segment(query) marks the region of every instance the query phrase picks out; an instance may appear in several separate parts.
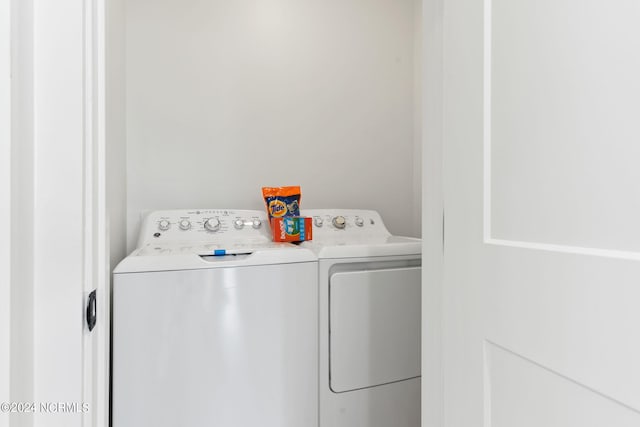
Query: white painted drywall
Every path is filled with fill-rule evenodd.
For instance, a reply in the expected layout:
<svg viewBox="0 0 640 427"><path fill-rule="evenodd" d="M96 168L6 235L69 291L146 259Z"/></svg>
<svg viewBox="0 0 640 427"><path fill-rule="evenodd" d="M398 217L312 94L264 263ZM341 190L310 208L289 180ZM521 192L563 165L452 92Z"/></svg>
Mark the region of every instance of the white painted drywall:
<svg viewBox="0 0 640 427"><path fill-rule="evenodd" d="M107 208L108 212L110 265L112 270L119 261L126 256L126 194L127 190L126 173L126 83L125 79L126 25L125 4L124 0L110 0L105 3L106 11L106 35L105 40L106 50L106 162Z"/></svg>
<svg viewBox="0 0 640 427"><path fill-rule="evenodd" d="M413 183L413 199L414 203L413 208L413 225L415 228L412 233L417 237L422 237L422 181L423 159L422 155L423 149L423 105L425 101L423 99L423 51L424 47L423 36L423 2L421 1L414 1L414 76L413 80L414 86L414 100L413 98L414 117L413 128L414 132Z"/></svg>
<svg viewBox="0 0 640 427"><path fill-rule="evenodd" d="M443 66L444 62L443 35L444 0L424 0L422 12L422 53L423 74L422 97L423 126L422 133L423 142L422 159L423 170L422 230L424 234L422 257L423 261L422 296L422 426L444 426L443 407L444 386L442 349L443 281L444 249L443 245L444 235L443 154Z"/></svg>
<svg viewBox="0 0 640 427"><path fill-rule="evenodd" d="M377 209L393 234L416 235L420 234L420 181L414 172L420 167L415 135L415 53L414 48L416 0L265 0L228 1L214 0L131 0L127 2L126 46L127 112L127 198L129 250L137 234L140 216L144 211L169 208L204 207L262 208L260 187L299 184L303 192L302 205L307 208L332 207Z"/></svg>

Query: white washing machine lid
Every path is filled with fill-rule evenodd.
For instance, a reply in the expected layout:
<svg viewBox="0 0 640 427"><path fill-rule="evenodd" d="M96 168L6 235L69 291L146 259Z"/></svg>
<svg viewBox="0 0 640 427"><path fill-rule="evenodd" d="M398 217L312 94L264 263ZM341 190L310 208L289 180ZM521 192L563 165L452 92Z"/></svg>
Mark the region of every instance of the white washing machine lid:
<svg viewBox="0 0 640 427"><path fill-rule="evenodd" d="M194 209L190 210L157 211L148 214L142 225L137 248L115 268L114 274L141 272L216 268L306 262L318 261L312 250L286 243L275 243L271 241L271 236L265 212L254 210L211 209Z"/></svg>
<svg viewBox="0 0 640 427"><path fill-rule="evenodd" d="M233 253L206 254L193 253L184 248L152 247L144 247L135 251L118 265L114 271L115 274L142 272L151 272L218 268L252 266L275 264L285 264L305 262L314 262L318 259L312 251L289 244L282 243L275 247L254 248L250 251L245 252ZM158 251L158 254L146 255L145 251Z"/></svg>

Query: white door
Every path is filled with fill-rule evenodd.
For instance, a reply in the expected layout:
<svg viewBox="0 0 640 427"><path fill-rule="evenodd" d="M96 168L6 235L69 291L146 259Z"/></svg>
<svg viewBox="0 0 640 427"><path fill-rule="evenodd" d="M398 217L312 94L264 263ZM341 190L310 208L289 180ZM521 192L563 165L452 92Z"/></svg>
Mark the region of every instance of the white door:
<svg viewBox="0 0 640 427"><path fill-rule="evenodd" d="M444 425L451 427L617 427L640 426L640 24L640 1L630 0L444 0L444 112L443 163L445 227L444 271Z"/></svg>

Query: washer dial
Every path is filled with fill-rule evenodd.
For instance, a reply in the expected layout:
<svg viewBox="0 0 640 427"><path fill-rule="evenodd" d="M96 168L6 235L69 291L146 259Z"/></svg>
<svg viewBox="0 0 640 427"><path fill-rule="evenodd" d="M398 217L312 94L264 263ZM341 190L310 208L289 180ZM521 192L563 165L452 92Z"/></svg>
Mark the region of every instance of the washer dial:
<svg viewBox="0 0 640 427"><path fill-rule="evenodd" d="M217 232L220 228L220 222L218 218L208 218L204 223L204 228L209 231L213 232Z"/></svg>

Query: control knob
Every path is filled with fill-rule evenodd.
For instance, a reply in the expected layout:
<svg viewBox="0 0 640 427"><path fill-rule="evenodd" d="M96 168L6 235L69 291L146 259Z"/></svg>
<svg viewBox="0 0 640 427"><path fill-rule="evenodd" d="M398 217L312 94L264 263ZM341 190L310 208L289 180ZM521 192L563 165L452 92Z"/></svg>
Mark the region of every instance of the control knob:
<svg viewBox="0 0 640 427"><path fill-rule="evenodd" d="M185 231L190 229L191 227L191 222L188 220L184 219L180 221L179 224L180 229L185 230Z"/></svg>
<svg viewBox="0 0 640 427"><path fill-rule="evenodd" d="M355 223L358 227L362 227L364 224L364 220L360 217L356 217L355 219Z"/></svg>
<svg viewBox="0 0 640 427"><path fill-rule="evenodd" d="M240 219L236 219L234 222L234 224L235 228L239 230L243 228L245 224L244 220Z"/></svg>
<svg viewBox="0 0 640 427"><path fill-rule="evenodd" d="M346 219L342 216L337 216L332 219L332 221L333 225L337 228L340 229L344 229L346 225Z"/></svg>
<svg viewBox="0 0 640 427"><path fill-rule="evenodd" d="M314 223L316 227L322 227L323 223L323 221L321 217L314 217Z"/></svg>
<svg viewBox="0 0 640 427"><path fill-rule="evenodd" d="M254 229L258 229L260 228L262 224L261 220L256 218L257 219L253 219L252 226Z"/></svg>
<svg viewBox="0 0 640 427"><path fill-rule="evenodd" d="M204 226L206 230L213 232L217 232L220 228L220 222L218 218L210 218L205 221Z"/></svg>
<svg viewBox="0 0 640 427"><path fill-rule="evenodd" d="M170 223L168 220L164 219L162 220L160 220L158 224L158 228L162 231L165 231L169 229L170 227Z"/></svg>

